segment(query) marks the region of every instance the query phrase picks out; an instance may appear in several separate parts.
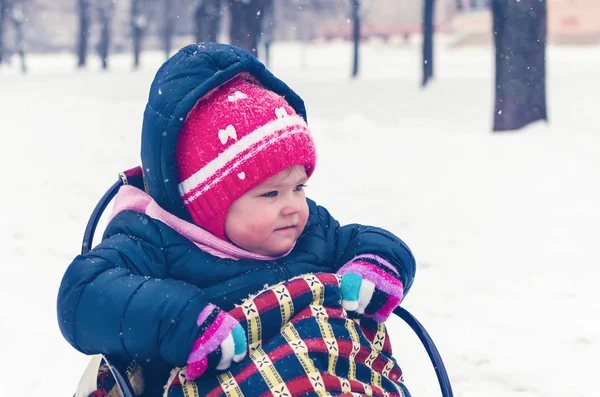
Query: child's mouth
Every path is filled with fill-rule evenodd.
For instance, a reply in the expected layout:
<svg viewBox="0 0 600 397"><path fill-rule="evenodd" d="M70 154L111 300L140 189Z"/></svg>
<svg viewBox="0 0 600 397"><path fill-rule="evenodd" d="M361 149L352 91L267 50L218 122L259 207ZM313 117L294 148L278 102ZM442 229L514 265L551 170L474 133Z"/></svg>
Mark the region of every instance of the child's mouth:
<svg viewBox="0 0 600 397"><path fill-rule="evenodd" d="M275 229L275 231L284 231L286 230L293 229L297 226L293 225L289 225L291 226L287 226L280 228Z"/></svg>

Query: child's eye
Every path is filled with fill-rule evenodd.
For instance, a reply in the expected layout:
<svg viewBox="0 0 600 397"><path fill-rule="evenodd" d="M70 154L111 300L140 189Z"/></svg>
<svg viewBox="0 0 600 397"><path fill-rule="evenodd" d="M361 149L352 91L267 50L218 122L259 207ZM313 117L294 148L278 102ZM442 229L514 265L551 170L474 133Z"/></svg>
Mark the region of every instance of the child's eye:
<svg viewBox="0 0 600 397"><path fill-rule="evenodd" d="M294 191L301 191L307 186L304 184L301 184L297 185L294 189Z"/></svg>
<svg viewBox="0 0 600 397"><path fill-rule="evenodd" d="M268 192L262 195L264 197L275 197L279 194L278 193L277 191L272 191Z"/></svg>

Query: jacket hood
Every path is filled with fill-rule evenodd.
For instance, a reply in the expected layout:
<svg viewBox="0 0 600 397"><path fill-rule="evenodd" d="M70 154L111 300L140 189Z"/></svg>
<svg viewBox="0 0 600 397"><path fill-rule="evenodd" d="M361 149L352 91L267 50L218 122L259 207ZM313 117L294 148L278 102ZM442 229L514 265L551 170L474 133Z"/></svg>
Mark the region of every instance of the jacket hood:
<svg viewBox="0 0 600 397"><path fill-rule="evenodd" d="M187 116L198 100L214 89L242 73L248 73L266 88L284 97L296 112L306 120L306 113L303 100L290 88L270 72L251 54L237 47L216 43L202 43L189 45L181 49L161 66L152 82L143 120L141 146L141 158L144 177L148 192L160 207L182 219L191 221L191 217L185 208L178 190L178 179L175 152L178 134Z"/></svg>

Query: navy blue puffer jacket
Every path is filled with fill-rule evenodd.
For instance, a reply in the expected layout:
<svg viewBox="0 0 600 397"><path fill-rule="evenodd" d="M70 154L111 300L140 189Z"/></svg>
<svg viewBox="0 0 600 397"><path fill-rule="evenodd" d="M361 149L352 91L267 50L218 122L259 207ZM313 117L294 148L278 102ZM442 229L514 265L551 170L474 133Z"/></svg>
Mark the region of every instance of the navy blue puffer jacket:
<svg viewBox="0 0 600 397"><path fill-rule="evenodd" d="M408 247L392 234L379 228L357 225L340 226L325 209L308 200L310 213L307 225L292 252L284 258L269 261L221 259L204 252L190 241L165 224L144 214L128 211L117 214L108 225L101 243L87 254L76 257L65 273L58 295L58 318L61 331L70 344L83 353L92 354L102 353L134 359L146 364L148 374L154 369L183 366L198 335L196 320L201 310L210 302L228 311L249 295L258 291L265 285L271 285L301 274L323 272L335 272L348 261L359 254L374 254L386 259L398 270L406 293L411 286L415 271L415 261ZM177 175L174 155L178 132L187 114L198 100L207 92L242 72L248 72L269 89L285 97L298 114L306 118L303 101L292 90L268 71L251 55L237 48L213 43L186 46L160 68L152 85L144 117L141 156L148 192L162 208L182 219L191 221L177 190Z"/></svg>

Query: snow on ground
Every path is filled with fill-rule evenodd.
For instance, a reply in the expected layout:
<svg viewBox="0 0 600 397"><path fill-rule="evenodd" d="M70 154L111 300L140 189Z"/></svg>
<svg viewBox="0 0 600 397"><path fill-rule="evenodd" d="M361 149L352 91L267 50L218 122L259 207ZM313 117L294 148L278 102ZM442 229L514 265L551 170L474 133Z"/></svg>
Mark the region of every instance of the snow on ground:
<svg viewBox="0 0 600 397"><path fill-rule="evenodd" d="M424 91L419 88L419 47L412 45L391 47L373 44L363 48L362 78L350 82L350 48L345 44L304 46L282 43L274 47L272 69L304 97L321 158L308 193L342 221L380 225L396 233L411 246L419 263L416 281L404 304L429 330L443 355L457 396L597 396L597 359L600 354L599 304L596 285L600 275L600 123L597 112L600 105L600 52L598 47L548 49L549 127L541 122L516 133L491 134L493 73L492 53L489 48L451 49L439 44L436 56L436 81ZM15 67L0 69L0 126L4 143L0 147L0 167L3 171L3 193L0 197L0 295L1 299L0 366L4 396L63 396L72 393L88 359L70 348L58 331L55 312L56 291L66 266L78 252L87 217L98 199L120 171L138 164L140 120L150 82L161 61L160 54L146 54L142 71L131 72L127 55L113 58L113 70L105 74L94 65L87 70L74 72L72 55L31 56L29 76L20 76ZM414 396L439 396L433 370L418 340L399 319L389 325L397 355Z"/></svg>

